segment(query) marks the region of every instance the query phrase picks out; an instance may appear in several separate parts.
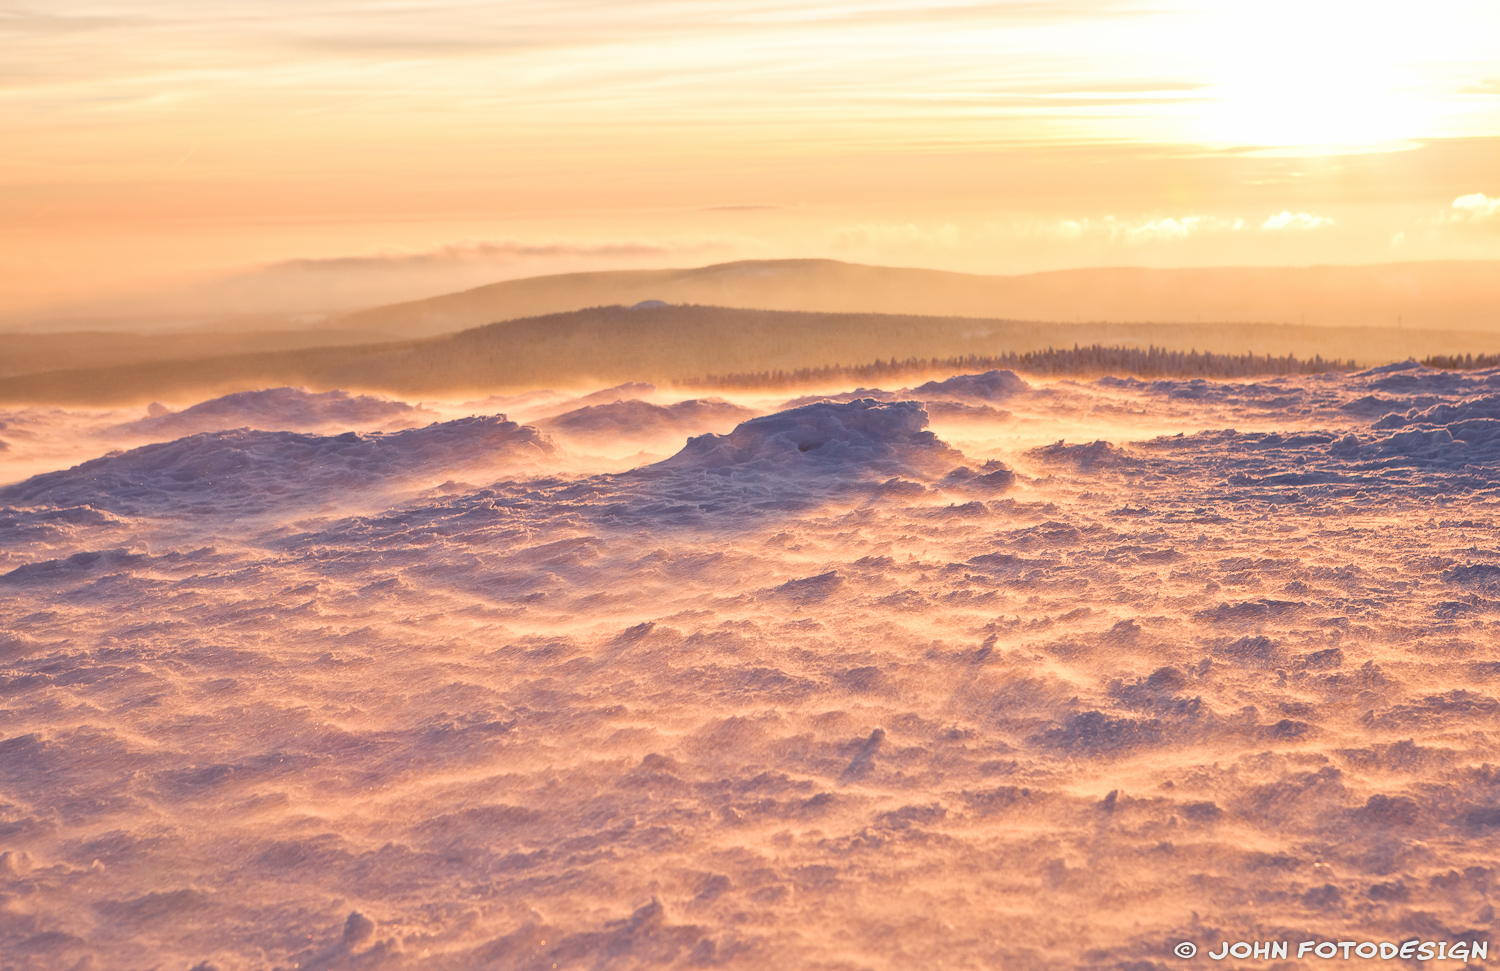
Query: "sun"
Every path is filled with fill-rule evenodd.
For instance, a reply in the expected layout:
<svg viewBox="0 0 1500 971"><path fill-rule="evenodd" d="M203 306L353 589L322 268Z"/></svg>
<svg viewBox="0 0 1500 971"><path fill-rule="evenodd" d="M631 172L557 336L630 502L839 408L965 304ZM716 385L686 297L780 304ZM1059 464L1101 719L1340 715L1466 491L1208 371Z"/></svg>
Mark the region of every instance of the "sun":
<svg viewBox="0 0 1500 971"><path fill-rule="evenodd" d="M1364 147L1381 147L1436 133L1442 123L1443 103L1433 94L1441 88L1441 58L1433 59L1431 48L1441 17L1422 19L1417 6L1331 0L1258 0L1252 3L1225 3L1205 12L1199 37L1208 43L1203 55L1211 96L1198 120L1200 139L1208 144L1268 147L1321 147L1342 151Z"/></svg>

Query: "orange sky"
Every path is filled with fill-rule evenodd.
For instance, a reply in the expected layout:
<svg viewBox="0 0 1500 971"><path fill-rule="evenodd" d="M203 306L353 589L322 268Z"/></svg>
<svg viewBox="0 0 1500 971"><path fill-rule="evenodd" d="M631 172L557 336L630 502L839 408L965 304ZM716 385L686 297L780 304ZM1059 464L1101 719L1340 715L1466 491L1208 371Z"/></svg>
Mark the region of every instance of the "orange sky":
<svg viewBox="0 0 1500 971"><path fill-rule="evenodd" d="M504 3L169 0L49 0L0 12L0 319L47 313L109 294L146 294L174 279L292 261L387 256L393 271L367 294L327 294L325 304L374 302L493 279L568 269L699 264L745 257L815 256L994 273L1086 265L1296 264L1500 256L1500 6L1492 2L973 2L912 3L887 0L508 0ZM264 305L319 303L316 293L264 294Z"/></svg>

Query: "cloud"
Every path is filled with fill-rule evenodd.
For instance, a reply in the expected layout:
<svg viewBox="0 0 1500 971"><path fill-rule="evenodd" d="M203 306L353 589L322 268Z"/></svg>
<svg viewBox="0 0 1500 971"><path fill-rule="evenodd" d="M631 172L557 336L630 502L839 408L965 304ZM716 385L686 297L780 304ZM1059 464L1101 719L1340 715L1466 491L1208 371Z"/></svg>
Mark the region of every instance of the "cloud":
<svg viewBox="0 0 1500 971"><path fill-rule="evenodd" d="M1243 228L1243 220L1190 214L1178 217L1166 217L1133 221L1106 216L1101 219L1063 220L1042 228L1042 234L1058 240L1077 240L1085 237L1106 238L1109 242L1132 246L1156 242L1169 242L1181 240L1206 232L1231 232Z"/></svg>
<svg viewBox="0 0 1500 971"><path fill-rule="evenodd" d="M136 16L80 16L11 9L0 11L0 33L16 38L61 36L124 27L147 27L152 25L152 21Z"/></svg>
<svg viewBox="0 0 1500 971"><path fill-rule="evenodd" d="M468 240L426 249L290 259L246 267L177 287L143 292L125 303L123 296L109 300L110 314L121 313L121 306L130 306L130 314L225 314L268 313L325 314L435 296L515 278L568 272L638 268L708 261L718 256L743 254L745 246L733 238L691 237L576 239L563 238Z"/></svg>
<svg viewBox="0 0 1500 971"><path fill-rule="evenodd" d="M1271 216L1262 223L1261 228L1268 231L1284 230L1305 231L1313 230L1333 225L1334 219L1301 212L1295 213L1285 210L1280 213Z"/></svg>
<svg viewBox="0 0 1500 971"><path fill-rule="evenodd" d="M1438 233L1447 232L1458 236L1464 234L1487 233L1500 227L1500 195L1490 196L1480 191L1459 196L1453 199L1449 207L1419 221L1426 228L1429 238Z"/></svg>
<svg viewBox="0 0 1500 971"><path fill-rule="evenodd" d="M1500 213L1500 197L1488 197L1482 193L1473 193L1455 198L1452 204L1453 216L1457 221L1476 221L1490 218Z"/></svg>
<svg viewBox="0 0 1500 971"><path fill-rule="evenodd" d="M1150 221L1140 225L1126 228L1124 232L1124 239L1127 244L1137 244L1150 241L1183 239L1199 231L1203 224L1203 217L1187 216L1180 219L1168 218Z"/></svg>
<svg viewBox="0 0 1500 971"><path fill-rule="evenodd" d="M268 265L265 270L326 271L343 271L401 266L413 268L529 259L578 258L660 257L683 252L705 252L720 248L718 242L701 240L671 243L625 240L584 243L564 241L532 243L508 240L504 241L482 241L449 245L425 251L342 257L291 259Z"/></svg>

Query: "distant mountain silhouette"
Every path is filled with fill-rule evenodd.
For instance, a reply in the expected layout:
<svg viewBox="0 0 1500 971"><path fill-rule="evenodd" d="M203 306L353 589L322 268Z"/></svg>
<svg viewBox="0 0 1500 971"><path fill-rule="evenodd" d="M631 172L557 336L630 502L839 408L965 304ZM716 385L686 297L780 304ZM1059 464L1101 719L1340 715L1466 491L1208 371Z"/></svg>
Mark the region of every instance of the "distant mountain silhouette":
<svg viewBox="0 0 1500 971"><path fill-rule="evenodd" d="M501 282L458 293L360 311L328 322L325 326L418 337L456 331L499 321L612 305L700 304L725 307L841 313L909 314L1071 322L1196 323L1240 322L1500 331L1500 261L1431 262L1354 266L1188 268L1183 269L1091 268L1008 276L986 276L933 270L871 266L828 260L764 260L735 262L692 269L640 270L564 274Z"/></svg>

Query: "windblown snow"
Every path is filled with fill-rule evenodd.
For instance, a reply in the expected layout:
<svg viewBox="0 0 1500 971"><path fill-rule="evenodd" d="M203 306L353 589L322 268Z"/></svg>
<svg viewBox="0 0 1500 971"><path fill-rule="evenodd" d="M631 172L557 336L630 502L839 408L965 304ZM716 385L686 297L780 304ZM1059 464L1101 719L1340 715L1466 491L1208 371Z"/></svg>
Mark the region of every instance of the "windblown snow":
<svg viewBox="0 0 1500 971"><path fill-rule="evenodd" d="M834 388L819 396L676 401L649 385L446 404L280 389L151 414L25 409L0 414L11 474L0 488L0 969L111 969L1082 968L1176 968L1175 945L1245 940L1489 940L1500 873L1500 371L1456 374L1403 365L1368 372L1249 382L1163 381L1028 382L1002 371L894 390ZM643 457L632 468L591 456L599 439Z"/></svg>
<svg viewBox="0 0 1500 971"><path fill-rule="evenodd" d="M330 427L349 429L402 427L425 423L420 420L437 416L418 407L369 395L352 396L342 391L311 393L295 387L233 394L201 403L175 413L159 403L148 409L148 417L120 425L118 431L157 439L178 437L200 432L245 427L267 430L318 430Z"/></svg>

